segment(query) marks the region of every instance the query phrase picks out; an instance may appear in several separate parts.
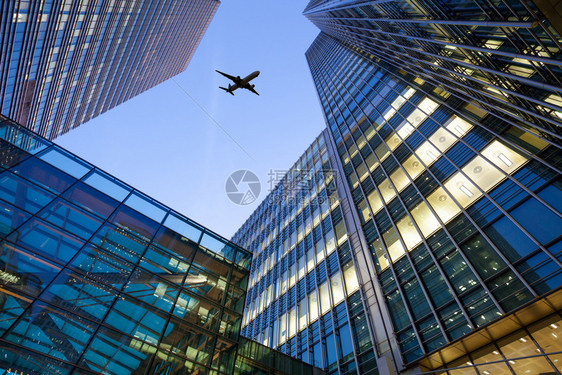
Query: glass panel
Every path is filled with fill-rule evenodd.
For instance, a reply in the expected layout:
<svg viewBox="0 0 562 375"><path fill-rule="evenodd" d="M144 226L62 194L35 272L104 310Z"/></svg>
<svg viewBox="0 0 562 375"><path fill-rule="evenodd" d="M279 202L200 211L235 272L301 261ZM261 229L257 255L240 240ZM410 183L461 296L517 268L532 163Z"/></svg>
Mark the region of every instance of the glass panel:
<svg viewBox="0 0 562 375"><path fill-rule="evenodd" d="M13 145L1 139L0 140L0 166L5 168L9 168L19 163L29 157L29 154Z"/></svg>
<svg viewBox="0 0 562 375"><path fill-rule="evenodd" d="M394 228L391 228L383 234L383 238L389 253L392 262L394 262L405 254L405 250Z"/></svg>
<svg viewBox="0 0 562 375"><path fill-rule="evenodd" d="M0 121L0 138L1 138L11 143L19 148L31 153L37 153L52 144L52 143L29 130L8 120L2 118Z"/></svg>
<svg viewBox="0 0 562 375"><path fill-rule="evenodd" d="M220 309L218 306L211 303L195 297L185 292L181 292L174 307L173 314L194 325L195 326L202 327L211 331L218 331L218 325L220 314Z"/></svg>
<svg viewBox="0 0 562 375"><path fill-rule="evenodd" d="M107 328L102 327L96 334L80 362L81 365L98 373L109 374L123 374L144 373L150 361L148 359L156 352L156 348L142 341L138 338L133 338Z"/></svg>
<svg viewBox="0 0 562 375"><path fill-rule="evenodd" d="M89 280L80 277L66 270L61 273L49 286L41 295L41 298L49 302L53 305L63 308L73 314L77 314L91 320L101 321L117 296L119 292L105 286L101 286Z"/></svg>
<svg viewBox="0 0 562 375"><path fill-rule="evenodd" d="M195 264L206 270L207 272L211 272L220 277L224 279L227 279L232 268L230 264L225 262L223 259L217 256L213 253L202 248L199 248L194 257L193 264Z"/></svg>
<svg viewBox="0 0 562 375"><path fill-rule="evenodd" d="M352 294L355 290L359 289L359 284L355 270L354 266L353 266L352 262L350 262L343 266L343 272L347 290L347 294L348 296Z"/></svg>
<svg viewBox="0 0 562 375"><path fill-rule="evenodd" d="M36 158L32 157L27 159L13 168L12 169L13 172L21 176L34 182L42 187L55 192L60 193L67 189L70 185L77 180L44 162Z"/></svg>
<svg viewBox="0 0 562 375"><path fill-rule="evenodd" d="M135 263L144 251L148 243L133 235L110 224L105 224L90 241L106 250L130 261Z"/></svg>
<svg viewBox="0 0 562 375"><path fill-rule="evenodd" d="M530 198L511 212L513 218L542 244L547 244L561 234L562 223L562 219L534 198ZM540 217L540 221L536 219Z"/></svg>
<svg viewBox="0 0 562 375"><path fill-rule="evenodd" d="M378 188L385 202L386 203L390 202L396 195L395 190L394 190L392 185L388 179L385 179L379 186L378 184Z"/></svg>
<svg viewBox="0 0 562 375"><path fill-rule="evenodd" d="M460 209L451 199L445 192L444 188L438 188L432 193L427 197L427 200L444 224L446 223L462 211Z"/></svg>
<svg viewBox="0 0 562 375"><path fill-rule="evenodd" d="M472 263L474 267L483 279L487 279L489 277L498 273L502 270L506 268L506 264L499 256L496 252L479 233L460 247L465 251L463 251Z"/></svg>
<svg viewBox="0 0 562 375"><path fill-rule="evenodd" d="M6 334L5 339L28 349L34 350L71 362L77 361L89 339L97 327L95 324L78 316L66 313L54 307L35 302L26 312L18 322ZM32 336L28 332L33 332Z"/></svg>
<svg viewBox="0 0 562 375"><path fill-rule="evenodd" d="M396 225L401 236L408 250L411 250L420 243L422 242L422 238L417 231L413 223L407 215L405 217L398 221Z"/></svg>
<svg viewBox="0 0 562 375"><path fill-rule="evenodd" d="M158 228L158 223L125 206L120 206L115 212L110 219L110 221L116 224L121 228L142 238L150 240Z"/></svg>
<svg viewBox="0 0 562 375"><path fill-rule="evenodd" d="M45 256L49 259L56 260L65 263L82 247L83 241L74 236L68 234L62 230L44 222L36 218L33 218L20 227L19 231L11 234L10 239L15 242L19 243Z"/></svg>
<svg viewBox="0 0 562 375"><path fill-rule="evenodd" d="M5 171L0 176L0 198L8 202L13 204L17 207L28 211L32 213L35 213L50 202L56 196L34 184L19 177L11 172Z"/></svg>
<svg viewBox="0 0 562 375"><path fill-rule="evenodd" d="M145 215L159 223L162 221L169 209L138 192L134 191L124 202L128 206Z"/></svg>
<svg viewBox="0 0 562 375"><path fill-rule="evenodd" d="M179 320L172 318L165 330L164 335L160 344L160 348L179 354L180 353L188 359L194 361L204 364L208 364L213 353L214 346L212 345L213 341L212 337L190 326L183 323Z"/></svg>
<svg viewBox="0 0 562 375"><path fill-rule="evenodd" d="M141 259L140 265L152 273L156 274L165 279L165 280L177 285L181 285L189 267L188 263L183 261L178 258L172 256L167 252L152 245L151 244Z"/></svg>
<svg viewBox="0 0 562 375"><path fill-rule="evenodd" d="M200 295L205 296L219 302L221 301L225 291L226 286L226 282L211 274L196 267L191 267L185 281L184 287L193 292Z"/></svg>
<svg viewBox="0 0 562 375"><path fill-rule="evenodd" d="M47 261L36 255L30 253L7 242L3 242L0 246L0 265L2 265L0 272L0 283L9 286L14 289L24 292L30 295L36 296L40 294L44 287L50 283L60 270L60 267Z"/></svg>
<svg viewBox="0 0 562 375"><path fill-rule="evenodd" d="M69 374L73 367L67 364L34 352L21 348L17 348L5 343L0 343L0 355L4 363L8 363L11 371L20 372L27 374L43 374L46 368L52 369L56 367L57 375L64 375Z"/></svg>
<svg viewBox="0 0 562 375"><path fill-rule="evenodd" d="M133 273L123 291L141 300L151 306L157 307L164 311L169 312L174 302L179 290L161 279L139 268L137 268Z"/></svg>
<svg viewBox="0 0 562 375"><path fill-rule="evenodd" d="M165 227L161 227L157 233L154 237L153 242L174 255L182 259L188 263L190 263L195 252L197 248L195 244L187 239L170 230L166 229Z"/></svg>
<svg viewBox="0 0 562 375"><path fill-rule="evenodd" d="M19 226L28 219L31 215L5 202L0 200L0 235L7 235Z"/></svg>
<svg viewBox="0 0 562 375"><path fill-rule="evenodd" d="M427 237L435 231L441 227L437 219L434 215L430 210L428 206L425 202L420 202L417 206L412 209L411 213L417 225L424 236Z"/></svg>
<svg viewBox="0 0 562 375"><path fill-rule="evenodd" d="M320 284L319 288L321 307L321 313L322 315L329 311L331 307L330 302L330 293L328 283L329 285L328 280L321 285Z"/></svg>
<svg viewBox="0 0 562 375"><path fill-rule="evenodd" d="M87 210L104 218L107 218L114 210L119 203L115 200L86 185L79 181L65 192L62 196L66 199Z"/></svg>
<svg viewBox="0 0 562 375"><path fill-rule="evenodd" d="M107 316L105 320L105 324L110 326L125 334L133 336L138 339L153 344L157 344L159 338L163 330L167 320L167 316L163 313L139 301L133 300L123 294L122 297L117 300Z"/></svg>
<svg viewBox="0 0 562 375"><path fill-rule="evenodd" d="M235 258L235 249L224 241L212 235L205 233L202 238L200 245L220 255L229 260L233 261Z"/></svg>
<svg viewBox="0 0 562 375"><path fill-rule="evenodd" d="M534 251L538 246L533 242L507 217L503 217L485 230L489 237L510 261L514 262Z"/></svg>
<svg viewBox="0 0 562 375"><path fill-rule="evenodd" d="M83 181L89 185L121 202L129 193L132 189L106 173L96 169L94 169Z"/></svg>
<svg viewBox="0 0 562 375"><path fill-rule="evenodd" d="M197 243L199 242L202 233L202 229L195 226L195 224L190 222L186 219L178 215L173 212L171 212L166 218L163 224L169 228L191 240Z"/></svg>
<svg viewBox="0 0 562 375"><path fill-rule="evenodd" d="M318 302L317 291L315 290L309 294L309 310L308 308L309 314L309 321L312 322L318 318Z"/></svg>
<svg viewBox="0 0 562 375"><path fill-rule="evenodd" d="M132 271L133 266L124 260L88 243L72 261L69 266L85 274L90 278L95 280L103 285L111 286L118 290L123 286Z"/></svg>
<svg viewBox="0 0 562 375"><path fill-rule="evenodd" d="M48 207L41 211L38 216L47 221L58 226L71 233L86 239L90 238L93 233L97 230L102 223L102 220L87 213L62 199L59 198Z"/></svg>
<svg viewBox="0 0 562 375"><path fill-rule="evenodd" d="M93 167L89 164L55 145L36 155L39 157L39 158L64 171L74 177L79 179L89 172Z"/></svg>
<svg viewBox="0 0 562 375"><path fill-rule="evenodd" d="M416 156L417 155L410 155L402 164L403 166L406 171L410 176L413 181L416 177L418 177L424 170L425 172L425 167L421 164Z"/></svg>
<svg viewBox="0 0 562 375"><path fill-rule="evenodd" d="M341 277L341 273L342 272L338 271L331 278L332 294L333 300L335 305L339 304L344 298L344 294L343 285Z"/></svg>

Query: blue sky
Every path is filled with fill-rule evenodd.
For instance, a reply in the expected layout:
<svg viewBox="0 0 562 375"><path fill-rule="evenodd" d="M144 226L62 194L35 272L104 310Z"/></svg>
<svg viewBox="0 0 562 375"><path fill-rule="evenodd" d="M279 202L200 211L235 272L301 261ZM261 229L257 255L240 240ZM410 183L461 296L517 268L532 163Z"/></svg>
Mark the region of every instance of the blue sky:
<svg viewBox="0 0 562 375"><path fill-rule="evenodd" d="M185 72L155 87L57 139L57 143L127 183L229 239L255 209L270 189L269 172L289 169L325 126L323 117L304 54L319 31L301 13L309 1L225 0L220 6ZM239 169L252 170L263 184L258 201L246 206L239 206L230 201L225 192L225 183L230 174ZM244 76L258 69L262 74L253 81L260 96L239 89L234 97L217 88L228 84L228 80L217 73L215 69L234 75ZM177 83L196 100L245 151L234 142L179 88Z"/></svg>

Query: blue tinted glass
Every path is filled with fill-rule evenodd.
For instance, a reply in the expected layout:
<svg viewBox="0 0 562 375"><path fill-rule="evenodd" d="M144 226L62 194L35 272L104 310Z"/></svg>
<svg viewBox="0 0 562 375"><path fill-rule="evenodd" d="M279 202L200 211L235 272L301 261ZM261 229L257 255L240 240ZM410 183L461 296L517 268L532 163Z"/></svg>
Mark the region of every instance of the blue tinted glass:
<svg viewBox="0 0 562 375"><path fill-rule="evenodd" d="M327 364L329 368L334 367L331 365L337 364L337 354L335 341L334 336L334 334L330 334L325 338L326 348L326 352Z"/></svg>
<svg viewBox="0 0 562 375"><path fill-rule="evenodd" d="M33 218L19 228L19 233L10 235L10 239L15 242L20 243L26 247L33 250L50 259L59 261L65 263L82 247L83 241L78 238L37 218Z"/></svg>
<svg viewBox="0 0 562 375"><path fill-rule="evenodd" d="M20 371L29 374L44 374L45 368L56 369L57 375L64 375L69 374L72 369L71 365L56 360L23 348L5 344L0 344L0 355L2 358L4 363L10 364L10 368L16 368Z"/></svg>
<svg viewBox="0 0 562 375"><path fill-rule="evenodd" d="M79 181L65 192L63 195L64 198L89 211L105 218L111 214L117 206L118 202L106 195L101 193L97 190L90 187Z"/></svg>
<svg viewBox="0 0 562 375"><path fill-rule="evenodd" d="M7 120L0 119L0 138L5 140L13 144L19 148L31 153L36 153L44 149L52 143L47 140L40 137L24 127L16 125Z"/></svg>
<svg viewBox="0 0 562 375"><path fill-rule="evenodd" d="M543 244L545 244L562 234L562 219L548 209L534 198L531 198L515 209L511 213L516 220L534 236L537 240Z"/></svg>
<svg viewBox="0 0 562 375"><path fill-rule="evenodd" d="M137 268L133 273L128 283L124 289L125 292L134 297L162 310L169 312L176 297L178 290L158 277L139 268Z"/></svg>
<svg viewBox="0 0 562 375"><path fill-rule="evenodd" d="M351 334L350 329L348 324L343 325L338 331L339 335L339 348L340 358L342 362L353 356L353 347Z"/></svg>
<svg viewBox="0 0 562 375"><path fill-rule="evenodd" d="M102 192L120 201L121 201L129 194L132 189L111 176L99 170L94 169L87 177L83 179L84 182Z"/></svg>
<svg viewBox="0 0 562 375"><path fill-rule="evenodd" d="M548 186L544 189L538 193L538 195L557 210L562 213L562 185L558 182L559 183L554 183Z"/></svg>
<svg viewBox="0 0 562 375"><path fill-rule="evenodd" d="M107 223L99 230L90 241L109 252L114 254L132 263L136 263L149 243L127 232Z"/></svg>
<svg viewBox="0 0 562 375"><path fill-rule="evenodd" d="M97 284L88 279L82 278L66 270L56 278L42 294L41 298L66 310L92 320L101 321L117 296L118 291Z"/></svg>
<svg viewBox="0 0 562 375"><path fill-rule="evenodd" d="M23 179L8 171L4 171L0 176L0 198L9 202L29 212L34 213L38 211L52 200L56 196L32 183Z"/></svg>
<svg viewBox="0 0 562 375"><path fill-rule="evenodd" d="M154 221L125 206L120 206L111 217L110 221L116 224L120 227L142 238L151 239L159 225Z"/></svg>
<svg viewBox="0 0 562 375"><path fill-rule="evenodd" d="M39 217L51 223L61 227L65 230L76 235L86 239L90 238L93 233L99 228L102 223L102 220L85 212L79 208L64 200L59 198L46 208L39 213Z"/></svg>
<svg viewBox="0 0 562 375"><path fill-rule="evenodd" d="M188 220L172 212L171 212L164 221L164 225L178 233L195 242L198 243L200 239L202 232L202 228L196 227L194 223L188 222Z"/></svg>
<svg viewBox="0 0 562 375"><path fill-rule="evenodd" d="M96 325L91 322L74 315L66 313L53 306L48 306L36 301L26 313L11 329L6 335L6 339L11 342L19 344L27 348L68 361L73 362L77 360L96 327ZM32 335L26 334L33 331Z"/></svg>
<svg viewBox="0 0 562 375"><path fill-rule="evenodd" d="M92 166L55 145L53 145L37 155L39 158L60 169L78 179L82 177L93 168Z"/></svg>
<svg viewBox="0 0 562 375"><path fill-rule="evenodd" d="M40 294L44 287L49 284L52 280L60 271L60 267L35 254L29 252L9 243L5 242L0 256L0 261L7 267L0 273L2 276L2 283L22 292L35 296Z"/></svg>
<svg viewBox="0 0 562 375"><path fill-rule="evenodd" d="M76 181L74 178L66 174L44 162L34 157L30 157L18 165L12 168L13 172L30 180L47 189L60 193L67 189L70 185Z"/></svg>
<svg viewBox="0 0 562 375"><path fill-rule="evenodd" d="M0 200L0 235L7 235L14 229L15 229L30 217L31 215L5 202Z"/></svg>
<svg viewBox="0 0 562 375"><path fill-rule="evenodd" d="M503 217L503 218L494 223L491 227L487 228L486 232L490 238L502 252L510 261L515 261L527 255L535 250L538 246L526 235L507 217Z"/></svg>
<svg viewBox="0 0 562 375"><path fill-rule="evenodd" d="M230 246L225 243L225 241L221 240L214 236L205 233L202 239L200 244L206 248L224 257L229 260L234 260L235 256L235 250Z"/></svg>
<svg viewBox="0 0 562 375"><path fill-rule="evenodd" d="M118 290L123 286L132 271L133 266L129 263L118 257L111 254L95 246L87 244L71 262L70 267L76 269L85 274L90 278L105 285L111 286Z"/></svg>
<svg viewBox="0 0 562 375"><path fill-rule="evenodd" d="M169 209L163 206L143 195L135 191L123 202L130 207L143 214L160 223Z"/></svg>
<svg viewBox="0 0 562 375"><path fill-rule="evenodd" d="M153 242L158 245L175 255L184 260L190 262L197 247L194 243L188 240L174 232L162 226L154 237Z"/></svg>
<svg viewBox="0 0 562 375"><path fill-rule="evenodd" d="M17 164L29 156L26 152L7 142L1 139L0 140L0 166L7 168L11 167Z"/></svg>
<svg viewBox="0 0 562 375"><path fill-rule="evenodd" d="M322 356L321 351L321 343L319 342L313 346L313 365L316 367L322 368L323 366Z"/></svg>
<svg viewBox="0 0 562 375"><path fill-rule="evenodd" d="M96 334L81 360L80 365L97 373L127 374L140 373L144 373L150 362L148 359L156 352L156 348L135 338L124 336L121 332L102 327ZM130 343L129 345L123 345L124 341Z"/></svg>

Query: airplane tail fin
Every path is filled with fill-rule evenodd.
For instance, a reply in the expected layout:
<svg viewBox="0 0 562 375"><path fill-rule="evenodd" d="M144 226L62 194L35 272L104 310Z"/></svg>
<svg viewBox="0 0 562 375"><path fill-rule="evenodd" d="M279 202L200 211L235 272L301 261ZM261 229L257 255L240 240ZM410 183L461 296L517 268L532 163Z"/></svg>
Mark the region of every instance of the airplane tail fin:
<svg viewBox="0 0 562 375"><path fill-rule="evenodd" d="M234 96L234 93L229 90L229 89L222 87L219 86L220 89L222 89L227 92Z"/></svg>

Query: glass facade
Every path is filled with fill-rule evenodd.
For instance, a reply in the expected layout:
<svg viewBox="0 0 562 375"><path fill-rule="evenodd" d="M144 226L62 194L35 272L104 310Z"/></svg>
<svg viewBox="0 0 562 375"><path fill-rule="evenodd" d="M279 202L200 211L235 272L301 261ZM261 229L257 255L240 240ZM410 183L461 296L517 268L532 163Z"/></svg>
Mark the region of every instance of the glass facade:
<svg viewBox="0 0 562 375"><path fill-rule="evenodd" d="M73 0L53 1L5 0L0 3L0 102L0 112L47 138L52 139L185 70L188 63L220 2L216 0L154 0L144 1L122 0L113 1L97 0Z"/></svg>
<svg viewBox="0 0 562 375"><path fill-rule="evenodd" d="M249 274L251 254L28 130L0 116L0 369L2 373L49 374L234 374L241 321Z"/></svg>
<svg viewBox="0 0 562 375"><path fill-rule="evenodd" d="M311 46L306 55L325 115L329 132L327 139L333 145L345 182L346 194L353 203L353 212L360 225L365 253L373 268L361 268L361 278L376 281L377 299L383 301L381 319L391 322L390 353L398 372L415 365L422 359L441 355L453 344L501 321L505 334L509 332L511 314L530 304L542 301L562 286L562 207L561 152L548 132L537 135L536 129L515 127L509 118L482 110L475 100L468 102L436 85L403 67L396 67L375 55L321 33ZM515 355L502 352L504 338L495 339L460 365L452 361L464 352L447 352L447 361L424 361L427 371L448 366L464 368L439 372L443 374L475 374L474 363L490 349L501 354L503 372L479 369L479 374L521 373ZM557 339L546 345L533 341L534 358L553 374L560 367L553 359L562 347ZM542 321L530 321L523 340L533 340L531 325L544 326ZM549 319L560 320L558 305ZM555 322L550 328L555 338L559 324ZM378 348L379 358L385 357L385 350ZM528 351L521 351L519 357L529 356Z"/></svg>
<svg viewBox="0 0 562 375"><path fill-rule="evenodd" d="M328 150L327 139L330 135L325 131L314 141L297 162L284 176L265 200L234 236L233 240L253 252L253 262L243 323L242 334L265 345L333 373L352 374L377 374L372 335L368 327L369 314L364 303L354 260L352 237L343 216L349 203L340 199L337 187L338 173Z"/></svg>
<svg viewBox="0 0 562 375"><path fill-rule="evenodd" d="M559 124L562 119L562 20L559 3L546 0L503 0L491 1L471 0L449 1L417 0L397 0L378 2L369 2L353 0L312 0L304 11L305 16L325 33L393 66L424 80L460 99L471 102L482 110L495 114L515 128L542 133L551 142L562 144L562 131Z"/></svg>

